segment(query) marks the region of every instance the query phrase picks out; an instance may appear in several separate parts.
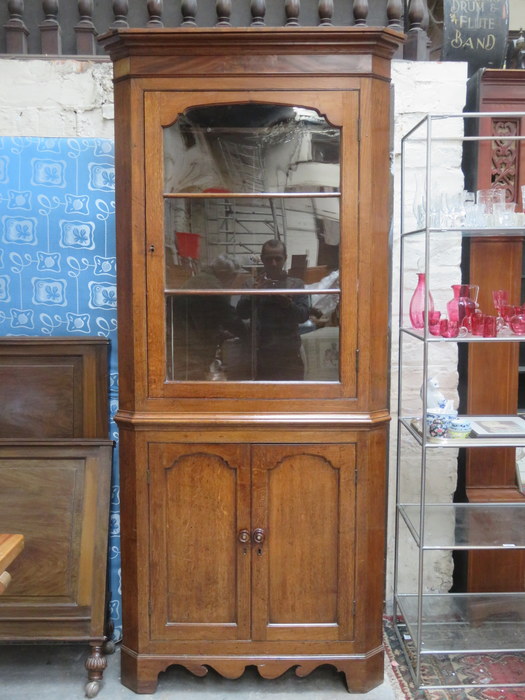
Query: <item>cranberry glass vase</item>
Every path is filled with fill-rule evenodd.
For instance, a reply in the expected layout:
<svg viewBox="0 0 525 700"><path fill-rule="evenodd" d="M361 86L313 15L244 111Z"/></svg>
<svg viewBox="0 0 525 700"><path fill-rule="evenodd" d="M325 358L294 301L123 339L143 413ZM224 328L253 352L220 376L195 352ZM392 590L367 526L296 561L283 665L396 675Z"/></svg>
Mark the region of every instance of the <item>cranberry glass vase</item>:
<svg viewBox="0 0 525 700"><path fill-rule="evenodd" d="M409 316L412 327L416 329L420 329L424 328L425 322L424 316L426 291L426 280L425 273L417 273L418 278L418 282L411 299L409 307ZM432 296L429 291L428 296L428 312L434 311L434 304Z"/></svg>

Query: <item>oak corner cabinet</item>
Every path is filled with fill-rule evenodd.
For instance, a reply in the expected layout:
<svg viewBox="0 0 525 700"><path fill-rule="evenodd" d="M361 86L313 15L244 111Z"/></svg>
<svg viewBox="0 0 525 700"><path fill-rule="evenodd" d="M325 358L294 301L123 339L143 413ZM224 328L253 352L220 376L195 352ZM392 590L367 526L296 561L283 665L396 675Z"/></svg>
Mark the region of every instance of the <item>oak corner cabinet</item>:
<svg viewBox="0 0 525 700"><path fill-rule="evenodd" d="M387 28L264 28L115 30L101 38L114 63L116 131L120 405L123 589L122 683L139 693L154 692L159 672L176 663L201 676L211 667L227 678L238 678L249 664L257 666L261 675L273 679L294 666L300 677L327 663L344 673L350 691L365 692L383 681L382 614L384 586L388 351L390 60L404 36Z"/></svg>

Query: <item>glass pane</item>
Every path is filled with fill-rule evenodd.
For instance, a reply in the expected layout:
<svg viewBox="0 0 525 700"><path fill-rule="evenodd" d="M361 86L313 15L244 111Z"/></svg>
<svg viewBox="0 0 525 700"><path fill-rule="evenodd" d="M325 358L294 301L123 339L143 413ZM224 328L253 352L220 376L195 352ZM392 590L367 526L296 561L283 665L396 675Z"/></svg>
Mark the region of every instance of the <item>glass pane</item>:
<svg viewBox="0 0 525 700"><path fill-rule="evenodd" d="M240 105L190 109L165 131L165 270L167 337L167 379L174 381L339 381L339 250L340 246L339 129L332 127L316 111L273 105Z"/></svg>
<svg viewBox="0 0 525 700"><path fill-rule="evenodd" d="M168 297L167 316L168 380L183 381L238 381L249 380L272 381L339 381L339 294L321 294L281 293L278 287L270 293L235 294L199 293L176 294ZM217 289L212 274L202 272L193 279L200 277L200 284L204 283L204 274L209 276L210 290ZM282 291L290 292L282 283Z"/></svg>
<svg viewBox="0 0 525 700"><path fill-rule="evenodd" d="M298 191L325 192L327 187L338 192L340 185L340 129L331 125L316 110L279 105L246 103L193 108L180 115L173 125L164 129L164 171L165 193L204 192L211 189L228 192L252 193Z"/></svg>
<svg viewBox="0 0 525 700"><path fill-rule="evenodd" d="M171 198L165 200L166 285L168 289L180 289L189 278L224 255L234 258L247 278L264 272L261 255L263 243L271 239L277 239L286 245L286 267L292 276L308 282L339 268L339 197L295 197L221 198Z"/></svg>

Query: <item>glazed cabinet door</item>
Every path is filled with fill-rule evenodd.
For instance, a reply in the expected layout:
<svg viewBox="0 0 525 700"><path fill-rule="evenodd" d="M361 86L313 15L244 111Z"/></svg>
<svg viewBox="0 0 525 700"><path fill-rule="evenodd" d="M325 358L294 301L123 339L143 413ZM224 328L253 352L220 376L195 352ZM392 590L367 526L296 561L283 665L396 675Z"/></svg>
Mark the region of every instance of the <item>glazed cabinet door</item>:
<svg viewBox="0 0 525 700"><path fill-rule="evenodd" d="M250 534L249 529L250 479L249 446L228 444L176 444L152 443L149 448L150 480L150 501L151 631L151 639L195 640L250 639Z"/></svg>
<svg viewBox="0 0 525 700"><path fill-rule="evenodd" d="M252 523L255 542L252 552L253 564L253 590L252 635L255 640L304 640L335 641L352 639L354 634L353 622L355 534L355 502L356 448L353 444L303 445L262 445L252 447Z"/></svg>
<svg viewBox="0 0 525 700"><path fill-rule="evenodd" d="M322 92L227 91L204 93L154 92L145 94L145 190L147 207L146 246L148 389L150 397L273 399L275 381L281 398L347 398L356 396L357 314L344 312L357 307L358 271L356 238L359 146L357 136L359 109L357 91L326 90ZM317 290L315 295L305 295L305 288ZM341 364L339 357L352 358Z"/></svg>

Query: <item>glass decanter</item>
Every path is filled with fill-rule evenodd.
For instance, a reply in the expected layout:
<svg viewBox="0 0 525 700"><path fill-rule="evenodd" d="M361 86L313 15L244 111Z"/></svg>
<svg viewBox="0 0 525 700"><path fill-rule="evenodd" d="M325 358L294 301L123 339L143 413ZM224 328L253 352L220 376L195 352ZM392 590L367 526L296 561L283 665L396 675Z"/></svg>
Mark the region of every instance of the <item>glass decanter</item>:
<svg viewBox="0 0 525 700"><path fill-rule="evenodd" d="M414 329L420 329L424 328L425 322L424 314L425 310L426 284L426 278L425 273L417 273L418 279L417 285L412 296L409 307L409 316L411 324ZM434 311L434 302L431 293L428 291L428 312Z"/></svg>

